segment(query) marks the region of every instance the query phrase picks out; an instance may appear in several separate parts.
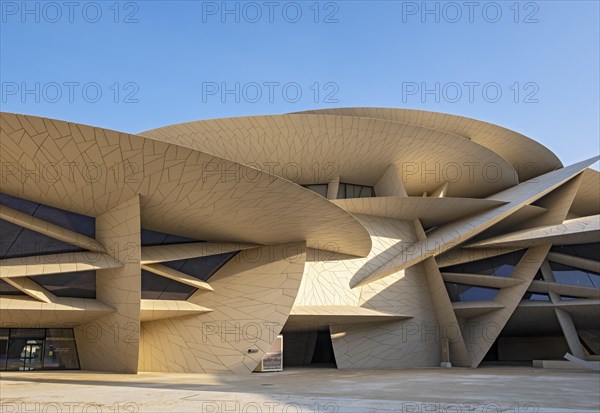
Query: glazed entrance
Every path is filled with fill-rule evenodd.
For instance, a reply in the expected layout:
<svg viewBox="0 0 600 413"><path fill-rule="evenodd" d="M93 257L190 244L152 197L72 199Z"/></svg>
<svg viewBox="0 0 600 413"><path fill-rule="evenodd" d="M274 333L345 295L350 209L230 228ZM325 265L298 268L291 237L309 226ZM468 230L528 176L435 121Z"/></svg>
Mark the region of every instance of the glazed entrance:
<svg viewBox="0 0 600 413"><path fill-rule="evenodd" d="M76 370L80 368L75 340L72 329L56 328L1 328L0 333L0 370L15 371L58 370Z"/></svg>

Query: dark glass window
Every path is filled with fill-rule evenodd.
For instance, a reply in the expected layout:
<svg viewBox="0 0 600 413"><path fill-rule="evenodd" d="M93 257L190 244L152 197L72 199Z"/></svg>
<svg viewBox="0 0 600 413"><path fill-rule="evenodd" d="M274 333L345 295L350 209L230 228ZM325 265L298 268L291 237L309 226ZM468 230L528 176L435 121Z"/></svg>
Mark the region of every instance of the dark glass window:
<svg viewBox="0 0 600 413"><path fill-rule="evenodd" d="M328 184L311 184L307 185L302 185L306 188L326 198L327 196Z"/></svg>
<svg viewBox="0 0 600 413"><path fill-rule="evenodd" d="M536 293L528 292L523 296L523 300L540 301L550 301L550 297L549 294L541 293Z"/></svg>
<svg viewBox="0 0 600 413"><path fill-rule="evenodd" d="M375 192L374 187L370 186L357 185L353 184L345 183L340 183L339 185L337 197L339 199L356 198L371 197L375 197Z"/></svg>
<svg viewBox="0 0 600 413"><path fill-rule="evenodd" d="M155 274L146 270L142 270L142 299L149 299L180 300L187 300L197 289L194 287ZM196 278L203 281L207 281L215 273L227 262L235 256L237 252L231 252L215 255L189 259L165 262L161 264Z"/></svg>
<svg viewBox="0 0 600 413"><path fill-rule="evenodd" d="M52 293L59 297L96 298L96 273L94 270L84 271L31 277L31 279Z"/></svg>
<svg viewBox="0 0 600 413"><path fill-rule="evenodd" d="M554 246L551 248L551 252L555 252L578 257L596 261L600 260L600 243L591 243L589 244L578 244L574 245Z"/></svg>
<svg viewBox="0 0 600 413"><path fill-rule="evenodd" d="M182 260L163 262L162 264L166 266L199 279L199 280L206 281L217 271L234 256L235 256L237 252L230 252L221 254Z"/></svg>
<svg viewBox="0 0 600 413"><path fill-rule="evenodd" d="M4 220L0 219L0 259L13 258L70 252L83 251L83 249L55 239L34 231L27 229Z"/></svg>
<svg viewBox="0 0 600 413"><path fill-rule="evenodd" d="M176 235L154 231L147 229L141 229L141 245L144 246L167 245L174 244L186 243L195 242L203 242L201 241Z"/></svg>
<svg viewBox="0 0 600 413"><path fill-rule="evenodd" d="M0 370L23 371L36 370L79 369L79 363L76 345L72 329L56 328L51 329L35 328L27 329L0 329Z"/></svg>
<svg viewBox="0 0 600 413"><path fill-rule="evenodd" d="M0 295L25 295L24 293L3 280L0 279Z"/></svg>
<svg viewBox="0 0 600 413"><path fill-rule="evenodd" d="M591 271L587 271L551 261L549 262L555 279L557 283L587 287L591 287L600 288L600 274Z"/></svg>
<svg viewBox="0 0 600 413"><path fill-rule="evenodd" d="M465 263L452 266L444 267L442 272L475 274L508 277L525 253L525 250L521 250L514 252L480 260Z"/></svg>
<svg viewBox="0 0 600 413"><path fill-rule="evenodd" d="M11 329L9 339L7 363L7 370L41 370L42 366L43 345L45 334L45 329L32 329Z"/></svg>
<svg viewBox="0 0 600 413"><path fill-rule="evenodd" d="M95 238L95 218L69 211L41 204L12 196L4 193L0 193L0 204L19 211L36 217L59 226L87 236L91 238Z"/></svg>
<svg viewBox="0 0 600 413"><path fill-rule="evenodd" d="M449 297L452 302L462 302L485 301L490 301L494 299L500 289L493 288L474 286L462 284L445 282L445 284Z"/></svg>
<svg viewBox="0 0 600 413"><path fill-rule="evenodd" d="M142 299L181 300L187 300L197 289L194 287L160 276L146 270L142 270L141 279L142 277L141 297Z"/></svg>

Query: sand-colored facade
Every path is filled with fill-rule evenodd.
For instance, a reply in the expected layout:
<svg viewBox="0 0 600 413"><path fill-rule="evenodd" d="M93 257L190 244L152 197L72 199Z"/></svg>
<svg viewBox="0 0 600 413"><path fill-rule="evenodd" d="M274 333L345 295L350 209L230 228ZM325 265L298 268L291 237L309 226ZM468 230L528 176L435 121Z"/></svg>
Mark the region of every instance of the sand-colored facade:
<svg viewBox="0 0 600 413"><path fill-rule="evenodd" d="M279 333L284 335L284 358L295 364L310 364L324 342L333 349L330 359L339 368L400 368L440 366L445 341L449 341L449 360L455 366L477 367L484 361L526 361L561 357L565 352L593 361L600 352L600 172L590 168L597 158L564 167L554 153L532 139L496 125L452 115L412 110L373 108L340 108L281 115L206 120L168 126L133 135L84 125L26 115L1 113L0 130L2 256L0 260L0 363L7 369L67 368L60 360L60 346L50 343L54 329L71 329L79 369L128 373L145 372L252 373ZM26 337L26 329L44 330L44 338Z"/></svg>

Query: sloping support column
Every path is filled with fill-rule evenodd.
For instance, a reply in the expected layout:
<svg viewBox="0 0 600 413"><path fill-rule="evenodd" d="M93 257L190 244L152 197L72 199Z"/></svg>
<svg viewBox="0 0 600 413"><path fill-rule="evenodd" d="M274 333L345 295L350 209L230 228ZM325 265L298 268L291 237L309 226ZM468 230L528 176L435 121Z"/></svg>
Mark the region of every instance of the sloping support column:
<svg viewBox="0 0 600 413"><path fill-rule="evenodd" d="M445 286L444 281L436 261L434 257L430 257L423 261L423 266L427 276L427 281L432 298L435 313L439 324L440 336L440 341L443 339L448 339L450 352L450 361L453 366L466 367L470 365L469 355L464 340L461 329ZM418 240L424 240L427 238L422 225L419 220L415 220L414 223L416 235Z"/></svg>
<svg viewBox="0 0 600 413"><path fill-rule="evenodd" d="M469 356L458 320L454 311L442 277L434 258L431 257L422 262L427 275L427 280L432 297L434 308L439 325L441 339L445 338L448 339L450 347L450 360L453 366L464 367L468 367L470 364Z"/></svg>
<svg viewBox="0 0 600 413"><path fill-rule="evenodd" d="M332 200L338 199L337 198L339 188L340 180L339 176L329 181L327 191L327 199Z"/></svg>
<svg viewBox="0 0 600 413"><path fill-rule="evenodd" d="M141 285L140 204L139 195L96 217L96 237L123 266L119 268L96 270L96 299L114 308L115 312L96 320L92 323L83 324L75 329L75 333L81 365L83 370L104 371L118 373L134 373L138 372Z"/></svg>
<svg viewBox="0 0 600 413"><path fill-rule="evenodd" d="M555 279L550 265L547 259L545 259L542 264L540 268L541 273L544 280L548 282L555 282Z"/></svg>
<svg viewBox="0 0 600 413"><path fill-rule="evenodd" d="M386 171L374 186L375 192L378 197L391 196L407 196L406 191L402 182L402 178L401 173L399 169L395 164L391 164Z"/></svg>
<svg viewBox="0 0 600 413"><path fill-rule="evenodd" d="M470 319L465 323L467 348L471 358L471 367L477 367L483 359L513 313L535 276L552 245L548 244L528 249L513 270L511 277L524 282L509 288L501 289L493 301L505 306L499 309Z"/></svg>
<svg viewBox="0 0 600 413"><path fill-rule="evenodd" d="M200 306L209 308L213 311L205 314L143 322L141 340L140 371L248 374L252 372L274 341L286 322L297 295L304 270L306 255L305 241L250 249L239 253L229 261L209 280L214 291L198 291L187 301Z"/></svg>
<svg viewBox="0 0 600 413"><path fill-rule="evenodd" d="M580 341L575 327L572 319L569 313L565 310L558 308L554 308L560 325L568 345L571 353L575 356L581 359L585 359L585 352L583 346Z"/></svg>
<svg viewBox="0 0 600 413"><path fill-rule="evenodd" d="M555 312L560 326L571 353L578 358L585 359L585 355L584 348L580 340L571 316L568 312L560 308L555 308ZM556 282L550 265L547 259L545 259L541 266L542 277L548 282ZM561 300L560 295L554 292L550 291L549 296L553 304L558 304Z"/></svg>

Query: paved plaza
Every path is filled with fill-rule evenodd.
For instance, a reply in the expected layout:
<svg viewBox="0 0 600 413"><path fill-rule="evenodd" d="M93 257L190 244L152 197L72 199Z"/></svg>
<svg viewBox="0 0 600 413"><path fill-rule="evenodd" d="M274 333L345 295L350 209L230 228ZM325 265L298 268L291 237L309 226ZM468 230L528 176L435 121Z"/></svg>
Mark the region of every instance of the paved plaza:
<svg viewBox="0 0 600 413"><path fill-rule="evenodd" d="M600 412L600 377L597 373L573 370L556 370L521 367L488 367L477 369L435 369L373 370L291 369L278 373L258 373L242 376L227 375L143 373L132 375L69 372L1 373L2 412L240 412L487 412Z"/></svg>

